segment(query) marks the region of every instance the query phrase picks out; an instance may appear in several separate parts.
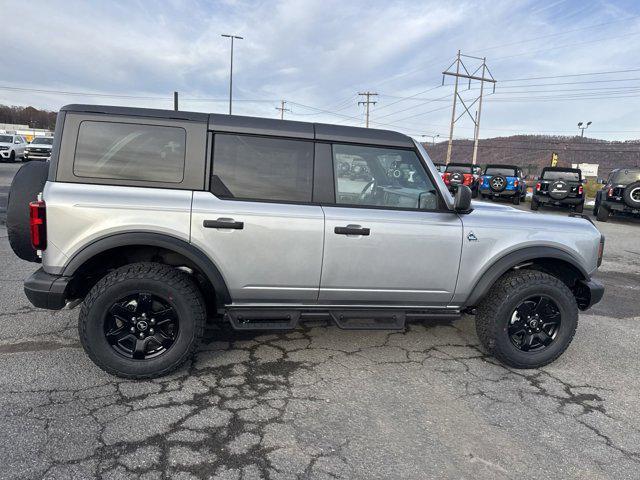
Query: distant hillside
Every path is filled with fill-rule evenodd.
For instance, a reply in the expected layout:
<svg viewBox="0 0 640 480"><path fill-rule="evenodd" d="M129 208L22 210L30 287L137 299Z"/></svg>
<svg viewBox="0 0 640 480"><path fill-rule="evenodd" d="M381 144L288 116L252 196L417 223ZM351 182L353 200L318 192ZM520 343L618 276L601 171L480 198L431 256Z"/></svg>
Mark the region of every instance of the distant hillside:
<svg viewBox="0 0 640 480"><path fill-rule="evenodd" d="M550 164L552 152L556 152L559 157L559 166L569 166L573 163L599 163L599 177L605 177L613 168L628 166L640 166L640 140L617 142L585 138L536 135L518 135L507 137L499 137L480 140L478 151L478 164L483 165L491 163L521 165L527 175L537 175L543 167ZM453 140L452 162L471 162L473 147L473 140ZM433 161L444 163L447 150L447 141L432 145L428 142L424 145Z"/></svg>
<svg viewBox="0 0 640 480"><path fill-rule="evenodd" d="M55 123L57 112L52 112L44 110L40 110L30 106L26 107L0 105L0 123L14 124L29 125L30 128L39 128L53 130L55 129Z"/></svg>

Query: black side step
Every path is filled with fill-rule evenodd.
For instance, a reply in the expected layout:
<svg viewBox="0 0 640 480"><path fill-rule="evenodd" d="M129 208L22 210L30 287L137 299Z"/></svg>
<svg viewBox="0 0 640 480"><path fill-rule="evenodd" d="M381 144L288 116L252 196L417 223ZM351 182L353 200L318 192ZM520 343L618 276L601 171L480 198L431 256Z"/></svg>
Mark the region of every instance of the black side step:
<svg viewBox="0 0 640 480"><path fill-rule="evenodd" d="M404 311L398 310L382 310L378 311L372 310L331 310L330 314L337 326L342 329L353 330L403 330L405 327L406 316Z"/></svg>
<svg viewBox="0 0 640 480"><path fill-rule="evenodd" d="M225 312L224 316L231 324L235 330L288 330L295 329L298 324L301 312L292 310L248 309L230 309Z"/></svg>

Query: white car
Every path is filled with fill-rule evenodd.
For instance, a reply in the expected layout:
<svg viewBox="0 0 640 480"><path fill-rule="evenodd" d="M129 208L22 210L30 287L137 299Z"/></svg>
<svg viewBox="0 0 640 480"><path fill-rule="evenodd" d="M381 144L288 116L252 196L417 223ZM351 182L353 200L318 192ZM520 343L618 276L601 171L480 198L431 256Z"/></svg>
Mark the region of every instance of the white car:
<svg viewBox="0 0 640 480"><path fill-rule="evenodd" d="M15 161L19 158L24 158L25 147L29 144L23 136L15 134L0 134L0 160L4 160Z"/></svg>
<svg viewBox="0 0 640 480"><path fill-rule="evenodd" d="M47 160L50 158L52 149L53 141L53 137L35 137L31 142L24 150L24 161L37 160Z"/></svg>

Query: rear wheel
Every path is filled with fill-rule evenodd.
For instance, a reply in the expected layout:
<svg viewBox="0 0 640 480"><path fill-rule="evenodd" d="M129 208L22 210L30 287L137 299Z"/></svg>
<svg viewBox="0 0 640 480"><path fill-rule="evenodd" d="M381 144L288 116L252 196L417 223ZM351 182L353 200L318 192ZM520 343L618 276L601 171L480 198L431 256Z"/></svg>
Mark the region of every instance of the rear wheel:
<svg viewBox="0 0 640 480"><path fill-rule="evenodd" d="M520 203L520 197L519 195L515 195L512 199L512 203L515 205L519 205Z"/></svg>
<svg viewBox="0 0 640 480"><path fill-rule="evenodd" d="M538 200L534 197L532 197L530 207L531 210L538 210L539 206L539 204Z"/></svg>
<svg viewBox="0 0 640 480"><path fill-rule="evenodd" d="M576 204L574 211L577 213L583 213L584 205L585 204L581 203L577 205Z"/></svg>
<svg viewBox="0 0 640 480"><path fill-rule="evenodd" d="M478 336L485 349L503 363L514 368L538 368L552 362L563 353L571 342L576 331L578 319L578 308L574 296L567 286L557 278L545 273L536 271L519 270L510 272L497 281L487 296L478 307L476 318L476 328Z"/></svg>
<svg viewBox="0 0 640 480"><path fill-rule="evenodd" d="M79 317L79 334L82 345L93 362L107 372L124 378L150 378L165 375L178 368L194 354L203 335L206 318L205 302L197 286L187 273L165 265L153 263L137 263L122 267L110 273L96 284L85 298Z"/></svg>
<svg viewBox="0 0 640 480"><path fill-rule="evenodd" d="M596 219L599 221L603 222L607 222L610 213L609 209L605 206L603 205L599 205L597 210Z"/></svg>

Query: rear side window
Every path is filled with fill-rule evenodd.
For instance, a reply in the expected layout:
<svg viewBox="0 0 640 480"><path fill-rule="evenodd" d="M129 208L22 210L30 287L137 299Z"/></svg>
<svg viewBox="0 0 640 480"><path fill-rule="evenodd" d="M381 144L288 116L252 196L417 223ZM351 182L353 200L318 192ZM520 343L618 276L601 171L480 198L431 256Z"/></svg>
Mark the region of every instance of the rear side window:
<svg viewBox="0 0 640 480"><path fill-rule="evenodd" d="M81 177L175 183L180 183L183 179L184 173L186 132L183 128L140 124L91 121L80 122L73 169L74 175Z"/></svg>
<svg viewBox="0 0 640 480"><path fill-rule="evenodd" d="M312 192L314 142L275 138L257 137L227 134L216 134L214 140L213 166L211 187L214 194L221 198L226 198L294 202L311 202Z"/></svg>

